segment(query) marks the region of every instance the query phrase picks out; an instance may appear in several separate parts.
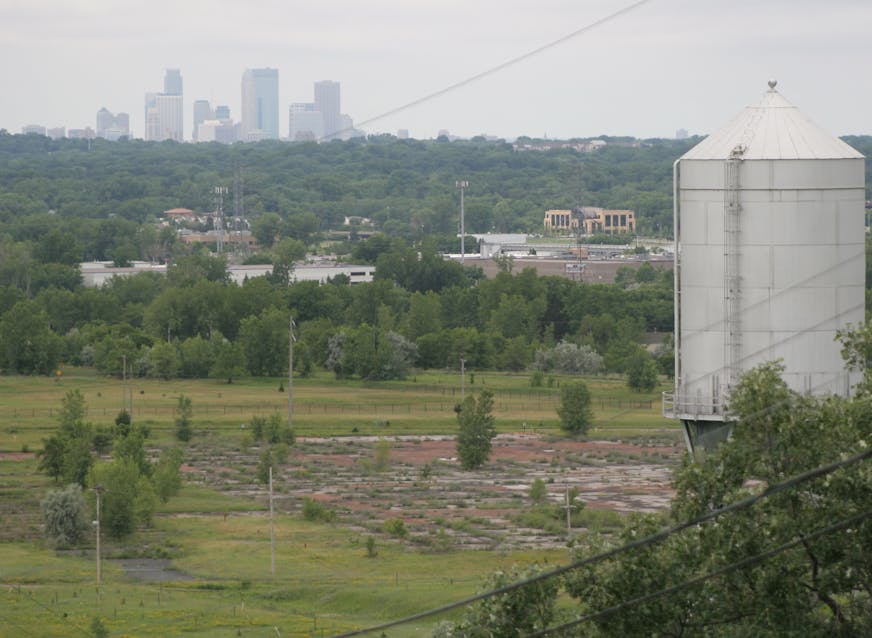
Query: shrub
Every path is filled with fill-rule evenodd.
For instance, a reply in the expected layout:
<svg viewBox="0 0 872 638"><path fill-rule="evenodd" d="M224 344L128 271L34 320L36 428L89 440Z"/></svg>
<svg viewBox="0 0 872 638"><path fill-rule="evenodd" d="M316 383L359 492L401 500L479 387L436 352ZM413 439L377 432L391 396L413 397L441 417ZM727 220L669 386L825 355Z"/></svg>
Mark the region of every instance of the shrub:
<svg viewBox="0 0 872 638"><path fill-rule="evenodd" d="M366 540L366 547L367 557L372 558L376 557L378 553L376 546L376 542L374 536L368 536Z"/></svg>
<svg viewBox="0 0 872 638"><path fill-rule="evenodd" d="M267 441L272 444L281 443L292 445L295 441L295 435L292 429L288 424L284 423L281 417L277 414L272 414L266 421L264 428L264 436Z"/></svg>
<svg viewBox="0 0 872 638"><path fill-rule="evenodd" d="M336 516L334 511L319 501L311 498L303 498L302 513L305 520L315 522L330 522L334 521Z"/></svg>
<svg viewBox="0 0 872 638"><path fill-rule="evenodd" d="M110 635L109 631L99 617L95 616L92 620L90 628L91 634L94 638L108 638Z"/></svg>
<svg viewBox="0 0 872 638"><path fill-rule="evenodd" d="M71 484L62 489L49 491L41 502L41 506L45 528L45 535L51 545L55 547L68 547L79 543L84 540L91 527L91 524L81 487L77 484Z"/></svg>
<svg viewBox="0 0 872 638"><path fill-rule="evenodd" d="M529 496L533 504L540 505L547 501L547 488L545 482L540 478L536 478L531 485L529 492Z"/></svg>
<svg viewBox="0 0 872 638"><path fill-rule="evenodd" d="M408 530L405 525L403 520L395 518L385 519L382 525L382 531L393 536L400 538L405 538L408 534Z"/></svg>
<svg viewBox="0 0 872 638"><path fill-rule="evenodd" d="M262 416L256 415L251 417L251 435L255 441L259 441L263 439L266 425L266 418Z"/></svg>
<svg viewBox="0 0 872 638"><path fill-rule="evenodd" d="M191 398L180 394L176 408L176 417L175 421L176 429L176 435L179 440L183 442L190 441L193 432L191 419L193 412Z"/></svg>
<svg viewBox="0 0 872 638"><path fill-rule="evenodd" d="M562 341L551 350L538 350L535 355L534 368L538 371L555 371L567 374L594 374L602 368L603 358L589 345L578 345L572 342Z"/></svg>

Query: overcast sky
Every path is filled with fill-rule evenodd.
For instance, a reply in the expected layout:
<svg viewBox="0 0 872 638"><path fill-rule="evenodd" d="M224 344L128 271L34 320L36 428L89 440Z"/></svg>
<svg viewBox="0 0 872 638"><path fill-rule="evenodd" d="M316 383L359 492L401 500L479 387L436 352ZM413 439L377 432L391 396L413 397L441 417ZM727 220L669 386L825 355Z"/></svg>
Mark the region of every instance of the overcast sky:
<svg viewBox="0 0 872 638"><path fill-rule="evenodd" d="M74 128L93 126L98 108L128 112L134 136L143 136L144 93L161 90L165 68L180 68L184 81L185 137L190 138L193 100L205 99L230 106L234 120L240 116L240 79L245 68L272 67L279 69L281 135L287 135L289 103L311 101L313 81L328 79L341 81L342 110L371 133L408 129L413 138L434 137L441 128L457 135L580 137L604 134L672 138L679 127L700 135L719 128L745 106L759 101L771 76L777 78L780 92L814 121L833 134L872 133L872 0L650 0L619 17L486 77L386 118L378 116L555 41L634 3L627 0L320 0L0 0L0 127L16 133L27 123Z"/></svg>

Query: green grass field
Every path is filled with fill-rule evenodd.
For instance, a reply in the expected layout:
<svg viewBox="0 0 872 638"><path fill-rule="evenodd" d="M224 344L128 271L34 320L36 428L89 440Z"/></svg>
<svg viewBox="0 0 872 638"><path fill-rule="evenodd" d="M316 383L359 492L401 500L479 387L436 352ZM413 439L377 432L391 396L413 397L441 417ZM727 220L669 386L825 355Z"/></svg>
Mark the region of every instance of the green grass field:
<svg viewBox="0 0 872 638"><path fill-rule="evenodd" d="M428 372L402 382L371 384L358 381L337 381L325 373L308 379L294 379L294 427L299 436L385 435L454 433L457 427L453 408L461 400L460 375ZM158 441L171 439L174 408L180 393L192 398L195 426L222 434L235 433L255 414L287 413L286 379L250 378L228 384L212 380L171 380L136 379L132 384L134 420L149 425ZM123 386L120 380L97 376L92 370L68 369L61 378L29 377L0 377L0 453L40 449L42 439L54 430L62 398L67 391L79 388L88 403L88 419L97 425L110 424L122 407ZM517 431L527 427L558 431L556 409L559 399L559 384L569 382L570 378L552 377L553 387L531 388L528 375L480 373L467 376L466 391L475 393L486 387L495 392L495 414L499 431ZM674 423L660 417L659 391L643 394L629 391L621 378L594 377L586 379L594 398L595 430L630 431L675 427Z"/></svg>
<svg viewBox="0 0 872 638"><path fill-rule="evenodd" d="M0 636L90 636L93 617L99 617L112 636L329 636L358 627L376 624L451 602L474 592L494 569L533 562L559 564L567 559L567 550L515 551L476 551L451 549L443 552L377 535L377 557L367 557L365 530L308 522L295 515L276 516L276 575L270 575L270 526L263 502L243 496L234 496L200 485L189 485L160 509L153 525L124 542L104 545L104 582L97 587L94 546L59 554L40 542L39 501L53 483L38 471L32 454L55 428L63 393L78 387L84 394L89 408L88 419L97 425L109 425L121 407L122 382L73 368L57 379L0 376L0 517L5 521L0 532ZM426 373L402 382L375 384L334 380L326 375L294 380L294 424L298 436L385 435L455 433L454 405L461 400L458 375ZM286 379L245 379L229 385L211 380L136 380L134 386L134 419L151 427L151 444L160 447L173 443L174 402L182 392L193 399L195 440L234 445L246 435L240 427L254 414L287 413L287 394L279 391ZM595 417L591 437L625 439L678 436L675 424L660 417L659 393L641 395L627 391L622 379L590 378ZM562 378L554 378L550 387L531 388L528 376L478 372L467 377L467 393L486 387L495 392L495 414L499 431L517 431L527 428L558 436L556 409ZM158 584L131 580L113 559L125 557L172 558L172 566L192 578ZM391 637L428 636L438 617L387 631Z"/></svg>

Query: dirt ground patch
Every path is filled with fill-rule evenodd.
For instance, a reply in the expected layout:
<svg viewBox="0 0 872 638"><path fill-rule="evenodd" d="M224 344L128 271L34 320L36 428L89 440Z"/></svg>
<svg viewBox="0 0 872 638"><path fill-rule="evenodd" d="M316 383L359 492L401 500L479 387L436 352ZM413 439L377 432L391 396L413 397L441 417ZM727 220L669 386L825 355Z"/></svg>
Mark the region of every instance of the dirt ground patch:
<svg viewBox="0 0 872 638"><path fill-rule="evenodd" d="M171 567L171 561L167 559L134 558L136 559L113 559L107 562L120 566L126 576L134 580L151 583L158 582L172 582L193 580L192 576Z"/></svg>
<svg viewBox="0 0 872 638"><path fill-rule="evenodd" d="M276 507L283 512L299 512L304 498L315 499L336 511L337 523L358 531L380 532L385 519L402 519L412 541L426 545L447 540L453 544L474 547L520 547L564 544L566 540L563 523L554 521L547 530L526 528L517 522L534 507L528 495L532 482L538 478L545 482L552 511L564 503L566 489L576 489L586 510L608 510L619 513L665 511L673 495L672 473L682 454L681 445L666 438L652 442L580 441L517 433L501 435L494 439L491 459L480 471L462 471L457 460L453 436L408 436L387 438L391 451L386 467L376 468L374 448L378 437L299 438L288 460L276 476ZM206 457L190 460L188 477L231 492L266 499L265 487L254 482L254 470L260 450L256 448L227 458ZM588 516L588 521L604 518Z"/></svg>
<svg viewBox="0 0 872 638"><path fill-rule="evenodd" d="M29 460L35 458L36 454L32 452L2 452L0 455L0 460L4 460L19 461Z"/></svg>

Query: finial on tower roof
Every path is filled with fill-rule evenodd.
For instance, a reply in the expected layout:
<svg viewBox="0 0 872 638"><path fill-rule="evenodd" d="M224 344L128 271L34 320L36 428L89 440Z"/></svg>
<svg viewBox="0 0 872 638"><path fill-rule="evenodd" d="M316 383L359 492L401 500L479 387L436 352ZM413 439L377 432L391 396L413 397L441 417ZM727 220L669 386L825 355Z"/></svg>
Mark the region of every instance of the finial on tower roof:
<svg viewBox="0 0 872 638"><path fill-rule="evenodd" d="M774 91L777 84L777 80L773 78L768 81L768 87L769 85L771 91Z"/></svg>

